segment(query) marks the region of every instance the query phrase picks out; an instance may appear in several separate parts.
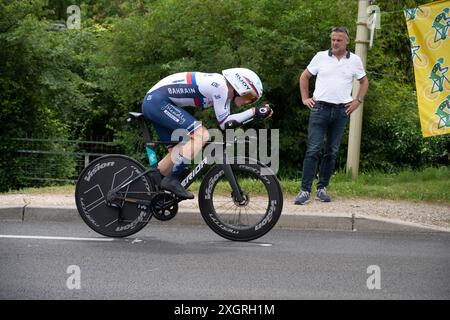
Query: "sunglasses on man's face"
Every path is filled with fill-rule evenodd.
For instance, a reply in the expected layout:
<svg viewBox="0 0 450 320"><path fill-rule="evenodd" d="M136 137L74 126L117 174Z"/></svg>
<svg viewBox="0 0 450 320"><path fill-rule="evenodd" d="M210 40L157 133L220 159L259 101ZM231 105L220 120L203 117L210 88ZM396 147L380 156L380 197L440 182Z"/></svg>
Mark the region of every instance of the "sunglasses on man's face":
<svg viewBox="0 0 450 320"><path fill-rule="evenodd" d="M347 28L343 27L335 27L330 31L335 32L339 32L346 33L346 34L349 38L349 33Z"/></svg>

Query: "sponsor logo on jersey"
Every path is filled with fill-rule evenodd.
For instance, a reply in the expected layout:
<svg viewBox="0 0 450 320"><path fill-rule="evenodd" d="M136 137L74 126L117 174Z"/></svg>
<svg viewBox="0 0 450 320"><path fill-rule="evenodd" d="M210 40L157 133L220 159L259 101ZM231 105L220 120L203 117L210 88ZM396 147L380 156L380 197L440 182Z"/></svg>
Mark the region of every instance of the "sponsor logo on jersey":
<svg viewBox="0 0 450 320"><path fill-rule="evenodd" d="M180 124L183 124L186 120L183 115L182 112L173 106L169 104L168 104L161 108L161 109L163 112L165 114L171 119L176 122Z"/></svg>
<svg viewBox="0 0 450 320"><path fill-rule="evenodd" d="M196 92L195 88L178 88L180 87L170 88L169 86L168 91L168 93L171 94L196 94Z"/></svg>
<svg viewBox="0 0 450 320"><path fill-rule="evenodd" d="M217 118L219 121L220 122L227 118L229 116L229 112L227 111L223 113L218 115Z"/></svg>

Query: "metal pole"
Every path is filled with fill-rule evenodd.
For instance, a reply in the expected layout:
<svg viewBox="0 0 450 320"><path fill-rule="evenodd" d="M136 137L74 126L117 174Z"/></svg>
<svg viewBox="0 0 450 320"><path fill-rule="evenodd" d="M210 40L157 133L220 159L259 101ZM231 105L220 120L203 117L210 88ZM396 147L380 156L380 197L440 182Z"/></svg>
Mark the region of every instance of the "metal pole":
<svg viewBox="0 0 450 320"><path fill-rule="evenodd" d="M357 178L359 169L360 151L363 112L363 103L350 115L349 136L347 162L346 170L348 175L351 175L353 179ZM358 12L355 53L357 55L361 58L364 68L366 67L368 39L367 16L367 8L369 4L369 0L359 0L358 5ZM352 94L354 99L356 99L360 85L356 79L353 84Z"/></svg>

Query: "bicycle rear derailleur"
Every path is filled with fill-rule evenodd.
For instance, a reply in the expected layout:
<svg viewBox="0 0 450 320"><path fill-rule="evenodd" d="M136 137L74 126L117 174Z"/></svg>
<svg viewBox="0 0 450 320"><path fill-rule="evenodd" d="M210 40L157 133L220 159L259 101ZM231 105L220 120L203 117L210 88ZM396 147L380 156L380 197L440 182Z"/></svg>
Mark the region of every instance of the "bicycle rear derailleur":
<svg viewBox="0 0 450 320"><path fill-rule="evenodd" d="M178 211L178 202L176 197L171 193L161 192L152 198L151 207L153 212L153 216L157 219L161 221L167 221L175 217Z"/></svg>

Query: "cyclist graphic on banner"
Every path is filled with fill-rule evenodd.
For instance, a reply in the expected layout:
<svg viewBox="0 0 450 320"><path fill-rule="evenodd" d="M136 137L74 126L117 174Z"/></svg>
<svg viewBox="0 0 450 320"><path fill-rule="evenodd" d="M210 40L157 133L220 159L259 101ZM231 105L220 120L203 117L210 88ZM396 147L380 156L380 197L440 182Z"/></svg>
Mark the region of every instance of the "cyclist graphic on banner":
<svg viewBox="0 0 450 320"><path fill-rule="evenodd" d="M414 66L420 68L424 68L428 66L429 62L428 56L422 52L421 48L422 46L416 43L417 40L415 36L411 36L410 39L411 51L412 59Z"/></svg>
<svg viewBox="0 0 450 320"><path fill-rule="evenodd" d="M446 16L450 12L449 8L444 8L435 18L432 25L436 32L435 33L434 41L436 42L441 40L445 40L447 37L447 33L449 29L450 23L450 17Z"/></svg>
<svg viewBox="0 0 450 320"><path fill-rule="evenodd" d="M414 69L418 107L422 132L423 137L427 137L450 133L449 118L448 97L450 90L449 68L450 64L450 43L449 39L450 25L450 1L435 1L415 8L406 10L405 15L409 38L411 45L411 52Z"/></svg>
<svg viewBox="0 0 450 320"><path fill-rule="evenodd" d="M431 93L440 92L444 91L444 86L445 82L446 82L450 83L449 79L445 76L448 71L449 67L447 66L444 67L442 66L444 62L444 57L443 59L442 57L437 60L430 73L429 78L433 81L432 86Z"/></svg>
<svg viewBox="0 0 450 320"><path fill-rule="evenodd" d="M446 128L450 128L450 95L448 95L444 101L440 104L436 110L435 114L439 117L438 128L439 129L446 127Z"/></svg>
<svg viewBox="0 0 450 320"><path fill-rule="evenodd" d="M421 46L419 45L415 45L416 37L412 36L411 38L410 36L411 49L412 59L413 61L416 57L420 60L421 60L418 53L417 53L420 49Z"/></svg>

